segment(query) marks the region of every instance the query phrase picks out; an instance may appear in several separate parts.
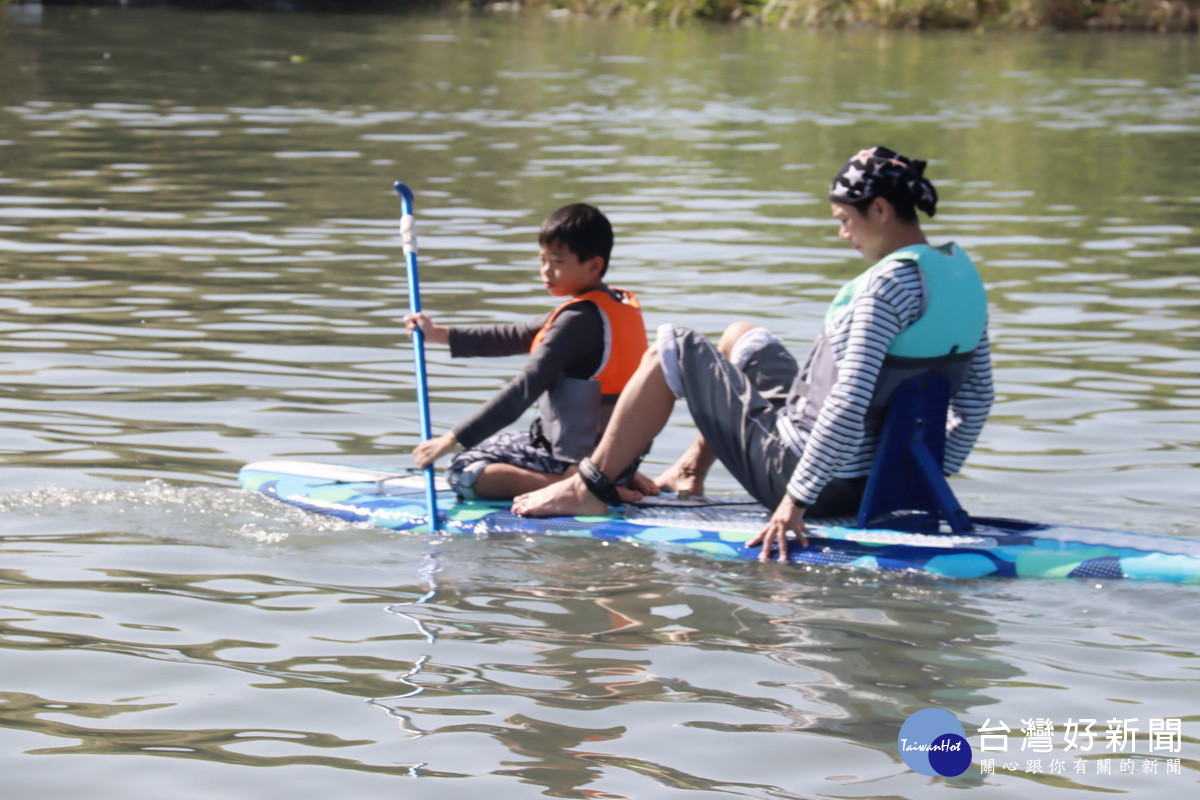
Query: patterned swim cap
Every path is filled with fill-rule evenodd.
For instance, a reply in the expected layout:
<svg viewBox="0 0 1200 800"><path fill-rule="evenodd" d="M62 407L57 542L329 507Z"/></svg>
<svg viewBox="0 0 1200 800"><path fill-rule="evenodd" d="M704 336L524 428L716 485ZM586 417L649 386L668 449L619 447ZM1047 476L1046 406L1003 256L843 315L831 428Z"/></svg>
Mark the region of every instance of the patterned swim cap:
<svg viewBox="0 0 1200 800"><path fill-rule="evenodd" d="M926 161L907 158L885 147L878 146L862 150L847 161L834 177L830 190L830 200L851 204L881 196L893 203L899 199L907 199L916 208L934 217L938 197L932 183L923 176Z"/></svg>

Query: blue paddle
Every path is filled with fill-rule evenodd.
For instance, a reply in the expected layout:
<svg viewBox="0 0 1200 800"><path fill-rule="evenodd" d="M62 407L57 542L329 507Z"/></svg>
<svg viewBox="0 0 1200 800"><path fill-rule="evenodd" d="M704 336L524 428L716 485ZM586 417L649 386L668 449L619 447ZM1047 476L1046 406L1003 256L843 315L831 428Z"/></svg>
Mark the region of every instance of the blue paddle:
<svg viewBox="0 0 1200 800"><path fill-rule="evenodd" d="M404 183L396 181L393 188L400 197L400 233L406 264L410 311L415 315L421 312L417 257L417 247L413 209L413 193ZM415 358L421 439L425 441L432 438L429 410L428 386L424 354L424 334L418 325L412 333ZM434 469L431 463L425 470L426 503L431 530L437 531L439 526L437 511Z"/></svg>

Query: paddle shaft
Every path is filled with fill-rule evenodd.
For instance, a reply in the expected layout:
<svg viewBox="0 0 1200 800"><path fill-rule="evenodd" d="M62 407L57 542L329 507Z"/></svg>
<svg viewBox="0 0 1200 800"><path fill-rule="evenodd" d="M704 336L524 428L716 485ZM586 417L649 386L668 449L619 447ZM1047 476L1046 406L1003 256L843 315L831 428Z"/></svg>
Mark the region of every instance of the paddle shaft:
<svg viewBox="0 0 1200 800"><path fill-rule="evenodd" d="M414 314L421 313L421 308L417 256L417 245L413 212L413 192L404 184L397 180L393 186L400 199L400 235L405 256L410 312ZM417 384L420 430L422 441L432 439L429 409L428 384L424 351L424 334L419 325L413 329L412 336ZM438 521L434 470L432 463L424 469L426 505L431 529L438 530Z"/></svg>

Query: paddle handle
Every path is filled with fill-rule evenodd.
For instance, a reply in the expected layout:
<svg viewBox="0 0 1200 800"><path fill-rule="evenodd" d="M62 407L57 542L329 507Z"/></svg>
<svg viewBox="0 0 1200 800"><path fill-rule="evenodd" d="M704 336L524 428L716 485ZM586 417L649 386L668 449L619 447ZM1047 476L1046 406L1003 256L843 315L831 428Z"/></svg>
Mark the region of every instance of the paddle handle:
<svg viewBox="0 0 1200 800"><path fill-rule="evenodd" d="M414 314L421 313L421 303L417 257L418 249L413 212L414 198L412 191L403 182L395 181L394 188L400 199L400 220L399 227L402 246L405 257L410 312ZM429 408L428 383L424 350L424 334L419 325L412 332L418 399L420 432L422 441L431 439L432 435ZM426 502L431 530L438 530L438 522L434 470L432 464L425 468Z"/></svg>

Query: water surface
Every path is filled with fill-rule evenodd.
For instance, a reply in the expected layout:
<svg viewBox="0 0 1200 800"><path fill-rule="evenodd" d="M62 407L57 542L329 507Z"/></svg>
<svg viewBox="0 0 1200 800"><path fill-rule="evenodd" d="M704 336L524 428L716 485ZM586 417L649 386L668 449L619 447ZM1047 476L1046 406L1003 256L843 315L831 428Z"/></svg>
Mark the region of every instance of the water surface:
<svg viewBox="0 0 1200 800"><path fill-rule="evenodd" d="M415 384L402 321L407 299L390 182L400 177L416 190L425 306L444 323L521 320L553 307L536 279L536 225L559 204L588 199L610 214L618 231L611 280L639 293L650 325L677 321L716 336L733 318L760 318L801 351L835 289L863 267L830 222L825 194L829 174L857 148L880 142L928 160L943 201L926 232L967 246L989 285L999 402L956 491L971 511L1196 538L1200 384L1200 240L1190 168L1200 116L1200 56L1191 37L778 32L736 27L643 28L626 22L532 17L211 15L154 9L15 8L0 15L0 538L0 734L3 769L13 797L239 796L586 797L920 797L961 787L988 797L1187 793L1196 781L1194 588L1103 582L946 581L727 563L624 545L549 539L430 539L319 520L240 493L234 483L241 463L278 456L399 465L416 440ZM1002 720L1015 734L997 773L926 779L901 763L894 739L907 714L930 705L955 713L976 745L979 728ZM429 352L435 426L447 429L502 385L521 360L457 363L437 348ZM1061 725L1082 718L1136 720L1143 740L1136 761L1098 745L1081 762L1061 744ZM1182 719L1182 753L1147 752L1150 719ZM1042 718L1060 726L1054 753L1021 752L1020 728ZM692 435L681 410L654 448L652 466L669 463Z"/></svg>

